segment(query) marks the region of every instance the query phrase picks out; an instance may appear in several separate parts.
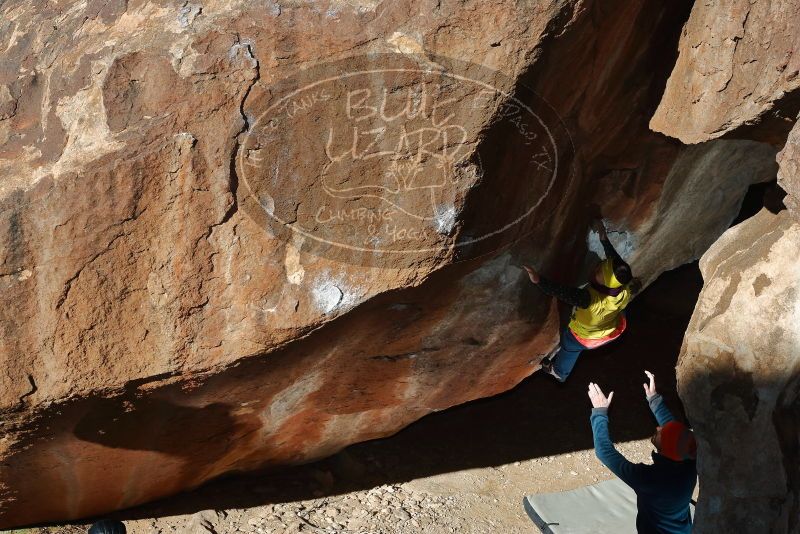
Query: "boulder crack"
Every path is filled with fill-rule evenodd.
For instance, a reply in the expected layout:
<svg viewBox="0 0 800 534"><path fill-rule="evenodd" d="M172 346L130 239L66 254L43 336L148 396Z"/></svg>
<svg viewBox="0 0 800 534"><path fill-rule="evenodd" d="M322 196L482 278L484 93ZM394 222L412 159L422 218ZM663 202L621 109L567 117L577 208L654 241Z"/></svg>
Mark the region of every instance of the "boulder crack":
<svg viewBox="0 0 800 534"><path fill-rule="evenodd" d="M260 73L259 62L254 53L251 44L241 41L237 34L237 42L243 45L254 62L253 70L254 75L247 86L239 103L239 112L243 122L243 126L234 136L234 144L230 159L229 178L229 186L232 196L232 202L230 206L226 211L219 223L213 224L209 229L208 236L210 236L214 228L226 224L238 211L238 198L237 198L239 183L239 179L236 168L236 159L241 146L240 136L251 128L251 125L244 109L245 104L254 86L260 78Z"/></svg>
<svg viewBox="0 0 800 534"><path fill-rule="evenodd" d="M26 393L19 397L19 402L24 403L26 398L32 395L38 391L38 388L32 375L28 373L27 378L31 387L31 389Z"/></svg>

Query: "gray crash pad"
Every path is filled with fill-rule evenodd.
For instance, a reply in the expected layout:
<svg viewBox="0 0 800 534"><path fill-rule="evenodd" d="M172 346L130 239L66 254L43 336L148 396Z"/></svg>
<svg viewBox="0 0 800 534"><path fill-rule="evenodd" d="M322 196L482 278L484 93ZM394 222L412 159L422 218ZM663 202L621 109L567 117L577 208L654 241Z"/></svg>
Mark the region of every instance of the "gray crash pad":
<svg viewBox="0 0 800 534"><path fill-rule="evenodd" d="M597 484L568 491L544 494L537 494L526 496L523 501L526 512L544 534L595 534L599 533L636 534L635 526L637 509L635 492L617 477ZM691 510L692 516L694 511L692 505Z"/></svg>

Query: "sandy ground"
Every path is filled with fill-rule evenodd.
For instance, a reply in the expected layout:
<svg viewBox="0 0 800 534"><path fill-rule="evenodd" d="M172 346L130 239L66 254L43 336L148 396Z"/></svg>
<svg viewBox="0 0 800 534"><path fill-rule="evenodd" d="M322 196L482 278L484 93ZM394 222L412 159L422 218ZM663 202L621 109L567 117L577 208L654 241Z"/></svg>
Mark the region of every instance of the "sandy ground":
<svg viewBox="0 0 800 534"><path fill-rule="evenodd" d="M339 533L348 534L409 533L530 533L538 531L525 513L521 503L524 495L571 489L608 479L613 476L595 457L593 450L584 450L493 466L433 475L398 484L384 485L342 494L253 507L218 510L211 508L191 513L125 521L129 534L196 533L202 534L253 533ZM646 439L618 444L619 450L633 461L647 462L652 448ZM312 470L308 473L312 491L323 492L325 486L334 482L332 472ZM27 533L85 533L87 525L68 525L18 531ZM247 490L266 495L273 491L272 487L260 487L256 485ZM346 452L340 462L352 463L356 461ZM376 468L380 465L373 464L362 468ZM248 479L245 486L256 481Z"/></svg>
<svg viewBox="0 0 800 534"><path fill-rule="evenodd" d="M413 533L497 533L538 532L521 505L525 494L567 490L611 478L611 473L597 461L593 451L587 385L590 380L615 393L610 415L610 429L620 451L633 462L649 462L651 447L648 438L656 428L642 391L645 368L656 373L658 390L679 418L683 414L675 389L674 369L684 332L702 282L695 264L665 274L632 303L627 312L629 328L619 341L583 354L566 385L537 372L510 392L429 415L394 436L352 446L321 462L268 473L249 473L216 481L191 492L115 514L133 534L319 533L378 534ZM17 530L26 534L86 533L86 523Z"/></svg>

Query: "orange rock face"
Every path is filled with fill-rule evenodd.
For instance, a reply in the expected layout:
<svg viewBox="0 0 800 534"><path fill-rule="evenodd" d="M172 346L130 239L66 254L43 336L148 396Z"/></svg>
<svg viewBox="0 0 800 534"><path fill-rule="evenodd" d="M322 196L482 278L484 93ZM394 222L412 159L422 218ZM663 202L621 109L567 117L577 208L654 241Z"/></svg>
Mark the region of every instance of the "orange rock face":
<svg viewBox="0 0 800 534"><path fill-rule="evenodd" d="M603 215L616 245L645 281L702 253L732 221L747 185L775 177L774 147L752 141L718 140L688 149L646 128L662 92L689 5L678 2L565 2L547 7L516 2L350 1L321 2L91 2L62 8L44 1L4 3L0 9L0 168L1 400L3 438L0 442L0 528L87 516L138 504L195 486L226 472L314 460L354 442L389 435L427 413L507 390L534 371L559 336L557 306L534 288L518 266L530 262L561 283L581 282L599 247L587 230L591 217Z"/></svg>

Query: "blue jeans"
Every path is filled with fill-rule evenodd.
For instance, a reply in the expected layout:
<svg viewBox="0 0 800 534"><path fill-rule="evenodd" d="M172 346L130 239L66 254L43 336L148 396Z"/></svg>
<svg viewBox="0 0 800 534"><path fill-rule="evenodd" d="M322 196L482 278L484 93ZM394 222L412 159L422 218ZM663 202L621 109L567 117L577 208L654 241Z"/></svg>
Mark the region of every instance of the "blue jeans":
<svg viewBox="0 0 800 534"><path fill-rule="evenodd" d="M561 382L565 382L574 367L576 362L582 351L591 349L584 346L577 340L567 325L562 330L560 338L560 349L553 359L553 369L561 378ZM615 338L593 348L598 348L618 338ZM626 323L628 316L627 311L623 311L621 315L626 318Z"/></svg>
<svg viewBox="0 0 800 534"><path fill-rule="evenodd" d="M553 365L553 370L557 373L560 378L561 382L564 382L571 372L581 352L588 349L578 341L568 327L564 327L561 333L560 342L560 349L554 358Z"/></svg>

